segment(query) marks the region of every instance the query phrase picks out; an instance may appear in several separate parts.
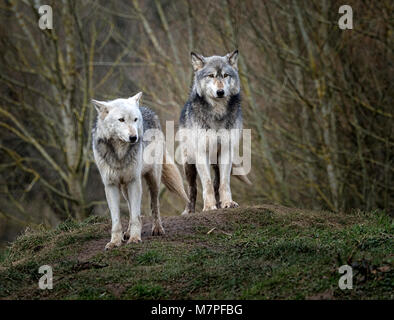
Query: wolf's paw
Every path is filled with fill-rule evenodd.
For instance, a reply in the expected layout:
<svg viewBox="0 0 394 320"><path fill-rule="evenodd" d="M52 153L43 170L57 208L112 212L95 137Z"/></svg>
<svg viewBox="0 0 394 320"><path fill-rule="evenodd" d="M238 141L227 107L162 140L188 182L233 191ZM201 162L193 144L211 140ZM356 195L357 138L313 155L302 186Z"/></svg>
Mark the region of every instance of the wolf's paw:
<svg viewBox="0 0 394 320"><path fill-rule="evenodd" d="M152 236L157 236L164 235L165 233L164 229L161 224L154 224L152 228Z"/></svg>
<svg viewBox="0 0 394 320"><path fill-rule="evenodd" d="M183 215L187 215L192 214L195 212L188 209L186 209L180 214Z"/></svg>
<svg viewBox="0 0 394 320"><path fill-rule="evenodd" d="M217 209L216 205L204 205L203 211L217 210Z"/></svg>
<svg viewBox="0 0 394 320"><path fill-rule="evenodd" d="M222 206L222 208L235 208L239 207L238 203L237 203L234 201L226 201L228 202L224 202Z"/></svg>
<svg viewBox="0 0 394 320"><path fill-rule="evenodd" d="M110 242L106 244L105 249L107 251L113 249L113 248L121 246L121 241L110 241Z"/></svg>
<svg viewBox="0 0 394 320"><path fill-rule="evenodd" d="M127 244L134 243L141 243L142 241L140 236L132 236L128 239Z"/></svg>

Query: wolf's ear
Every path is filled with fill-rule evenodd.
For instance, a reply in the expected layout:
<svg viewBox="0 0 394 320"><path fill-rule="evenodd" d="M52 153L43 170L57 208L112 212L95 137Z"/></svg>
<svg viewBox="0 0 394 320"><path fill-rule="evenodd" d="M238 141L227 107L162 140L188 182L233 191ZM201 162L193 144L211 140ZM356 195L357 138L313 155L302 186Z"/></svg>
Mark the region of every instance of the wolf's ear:
<svg viewBox="0 0 394 320"><path fill-rule="evenodd" d="M105 118L108 114L110 109L110 105L107 102L99 101L93 99L91 100L96 109L100 117L103 121Z"/></svg>
<svg viewBox="0 0 394 320"><path fill-rule="evenodd" d="M97 111L100 115L100 116L103 120L108 113L109 111L109 106L106 102L98 101L93 99L91 100Z"/></svg>
<svg viewBox="0 0 394 320"><path fill-rule="evenodd" d="M227 58L230 64L233 68L237 69L238 57L238 50L236 50L226 55Z"/></svg>
<svg viewBox="0 0 394 320"><path fill-rule="evenodd" d="M129 98L130 100L134 100L137 104L138 106L143 93L141 92L140 92L135 95Z"/></svg>
<svg viewBox="0 0 394 320"><path fill-rule="evenodd" d="M194 71L197 71L203 68L205 63L205 59L202 55L192 52L191 53L192 64Z"/></svg>

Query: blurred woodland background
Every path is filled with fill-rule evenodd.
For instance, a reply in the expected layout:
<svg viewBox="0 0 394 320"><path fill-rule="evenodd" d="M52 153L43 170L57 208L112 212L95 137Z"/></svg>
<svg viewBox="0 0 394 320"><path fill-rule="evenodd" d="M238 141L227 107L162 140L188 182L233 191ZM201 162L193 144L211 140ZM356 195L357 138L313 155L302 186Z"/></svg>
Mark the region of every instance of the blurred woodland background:
<svg viewBox="0 0 394 320"><path fill-rule="evenodd" d="M252 170L249 176L254 185L250 188L233 179L233 198L242 205L276 203L296 207L336 211L357 208L364 210L381 209L391 211L394 205L393 164L394 158L393 93L393 0L345 1L353 7L354 30L342 30L338 28L339 8L344 1L298 0L201 0L197 1L177 0L67 0L59 1L1 0L0 8L0 241L11 241L25 227L51 227L68 218L82 219L93 214L108 214L103 187L92 157L90 133L96 114L90 102L92 98L101 100L130 96L139 91L144 91L143 103L157 111L164 126L166 120L178 120L181 108L187 99L192 78L190 50L206 55L223 55L238 47L240 51L239 66L243 99L244 127L252 129ZM161 215L179 215L185 204L163 189L161 196ZM53 30L41 30L38 25L38 6L49 3L53 9ZM143 201L143 214L149 214L147 202Z"/></svg>

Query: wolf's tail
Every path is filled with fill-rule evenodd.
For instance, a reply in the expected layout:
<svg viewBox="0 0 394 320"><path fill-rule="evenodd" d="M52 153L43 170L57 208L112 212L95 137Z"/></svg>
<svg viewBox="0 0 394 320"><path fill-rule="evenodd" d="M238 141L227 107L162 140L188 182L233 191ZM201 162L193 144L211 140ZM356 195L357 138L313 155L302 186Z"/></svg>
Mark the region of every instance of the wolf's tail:
<svg viewBox="0 0 394 320"><path fill-rule="evenodd" d="M235 178L237 178L248 185L252 185L252 183L249 179L247 175L248 174L243 174L239 175L234 175ZM237 167L238 169L239 170L240 170L238 165L233 164L233 167Z"/></svg>
<svg viewBox="0 0 394 320"><path fill-rule="evenodd" d="M170 191L175 193L187 202L189 202L189 199L185 191L183 184L183 180L177 166L173 163L167 163L166 159L170 157L166 150L164 152L163 158L162 175L161 179L164 184Z"/></svg>

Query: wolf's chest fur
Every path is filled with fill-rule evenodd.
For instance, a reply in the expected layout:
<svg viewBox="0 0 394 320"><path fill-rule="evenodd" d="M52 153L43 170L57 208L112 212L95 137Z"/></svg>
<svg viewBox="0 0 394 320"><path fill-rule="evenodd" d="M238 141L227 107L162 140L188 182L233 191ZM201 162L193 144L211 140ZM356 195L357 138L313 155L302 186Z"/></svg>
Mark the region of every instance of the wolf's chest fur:
<svg viewBox="0 0 394 320"><path fill-rule="evenodd" d="M94 141L94 156L103 180L109 183L116 184L126 184L130 182L141 169L139 166L141 164L142 152L142 143L141 141L133 145L128 143L123 143L119 141L109 140L99 138Z"/></svg>
<svg viewBox="0 0 394 320"><path fill-rule="evenodd" d="M95 150L98 158L104 162L109 166L114 169L118 169L120 170L124 168L129 167L136 161L136 155L140 148L141 141L135 144L126 143L110 139L108 140L100 138L95 141Z"/></svg>
<svg viewBox="0 0 394 320"><path fill-rule="evenodd" d="M212 129L216 130L223 129L229 129L240 128L242 125L242 114L240 102L240 94L235 94L237 95L230 96L229 99L218 100L213 103L208 103L204 98L197 95L192 96L183 108L180 119L180 126L186 128L197 127L203 129Z"/></svg>

